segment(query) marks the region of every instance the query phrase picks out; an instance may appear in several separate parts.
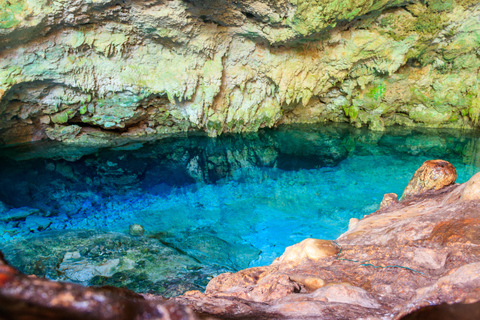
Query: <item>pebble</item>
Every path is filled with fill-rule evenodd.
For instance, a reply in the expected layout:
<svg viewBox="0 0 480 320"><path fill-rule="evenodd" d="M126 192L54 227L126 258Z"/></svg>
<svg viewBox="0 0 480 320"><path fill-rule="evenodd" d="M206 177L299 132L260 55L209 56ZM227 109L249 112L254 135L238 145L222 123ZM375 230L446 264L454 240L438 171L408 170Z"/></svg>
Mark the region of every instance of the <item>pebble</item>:
<svg viewBox="0 0 480 320"><path fill-rule="evenodd" d="M133 236L142 236L144 233L144 227L142 225L138 224L133 224L129 226L129 234Z"/></svg>

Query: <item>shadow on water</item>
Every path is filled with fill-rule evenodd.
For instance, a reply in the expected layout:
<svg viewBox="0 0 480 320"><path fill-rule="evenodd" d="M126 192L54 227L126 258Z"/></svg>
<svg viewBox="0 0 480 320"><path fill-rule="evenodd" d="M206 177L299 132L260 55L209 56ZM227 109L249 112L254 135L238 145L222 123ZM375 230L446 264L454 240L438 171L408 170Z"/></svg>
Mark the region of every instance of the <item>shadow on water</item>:
<svg viewBox="0 0 480 320"><path fill-rule="evenodd" d="M40 143L0 149L0 248L11 254L13 263L22 270L43 276L89 284L111 284L128 287L138 291L175 295L184 290L203 288L211 275L252 266L268 264L282 253L285 247L308 237L331 239L345 231L351 217L359 218L376 210L384 193L393 192L401 193L413 173L425 160L440 158L451 162L457 167L460 182L464 182L480 168L480 143L476 132L393 127L384 132L374 132L341 124L323 125L293 125L244 134L226 134L217 138L210 138L198 132L148 143L135 143L114 148L83 148L62 144ZM130 223L142 223L146 230L145 237L131 237L126 234ZM158 252L183 262L184 271L174 271L179 266L170 260L159 261ZM168 280L175 274L186 279L183 283ZM76 236L82 229L97 231ZM164 277L156 278L151 275L163 273ZM68 237L77 239L73 242L65 241ZM160 265L163 271L154 268Z"/></svg>

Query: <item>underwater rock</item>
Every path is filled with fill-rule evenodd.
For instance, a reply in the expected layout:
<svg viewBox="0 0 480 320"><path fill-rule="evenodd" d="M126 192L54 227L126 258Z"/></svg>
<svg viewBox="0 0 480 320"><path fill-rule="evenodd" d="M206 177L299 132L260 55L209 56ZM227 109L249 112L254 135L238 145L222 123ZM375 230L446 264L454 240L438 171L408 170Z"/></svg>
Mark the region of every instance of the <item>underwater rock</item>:
<svg viewBox="0 0 480 320"><path fill-rule="evenodd" d="M269 266L248 269L233 273L221 274L210 282L204 294L194 290L173 300L191 307L198 313L236 318L288 319L292 318L311 319L367 318L372 319L398 319L422 307L446 303L471 303L480 301L480 251L477 247L480 237L479 199L465 201L460 198L468 183L461 185L451 185L412 197L393 206L385 207L363 218L351 229L334 241L307 239L297 245L287 248L284 255ZM320 252L316 243L328 249L326 254L313 254L320 259L308 259L308 252L303 252L300 248L308 248L308 244ZM278 283L283 283L275 299L270 299L271 290L260 288L272 288ZM286 278L298 284L300 289L286 289ZM450 173L452 165L446 165Z"/></svg>
<svg viewBox="0 0 480 320"><path fill-rule="evenodd" d="M123 320L146 319L171 320L197 320L196 316L187 308L167 302L160 298L142 296L131 291L114 287L90 288L70 283L61 283L22 274L7 264L0 252L0 315L6 319L53 319L64 319L81 320L85 319L98 320Z"/></svg>
<svg viewBox="0 0 480 320"><path fill-rule="evenodd" d="M17 208L11 209L5 212L0 215L0 221L10 221L21 220L26 218L31 215L38 213L40 210L34 208L24 207L20 207L22 208Z"/></svg>
<svg viewBox="0 0 480 320"><path fill-rule="evenodd" d="M212 276L227 271L228 269L200 263L195 259L166 246L157 240L144 237L134 237L127 235L115 233L88 231L59 231L55 232L45 232L38 236L32 236L25 240L19 240L0 245L0 249L8 256L9 262L15 265L21 272L60 281L68 281L86 285L108 285L127 288L139 292L155 293L167 297L178 295L190 290L204 288Z"/></svg>
<svg viewBox="0 0 480 320"><path fill-rule="evenodd" d="M133 224L129 226L129 234L133 236L141 236L143 235L145 231L142 225L138 224Z"/></svg>
<svg viewBox="0 0 480 320"><path fill-rule="evenodd" d="M9 211L9 209L4 203L0 201L0 215L4 214L5 212Z"/></svg>
<svg viewBox="0 0 480 320"><path fill-rule="evenodd" d="M439 190L454 183L456 181L457 175L455 167L447 161L441 160L429 160L424 162L422 166L416 171L403 193L401 199L403 199L418 195L430 190Z"/></svg>
<svg viewBox="0 0 480 320"><path fill-rule="evenodd" d="M232 244L220 238L212 233L199 230L189 232L183 232L175 235L163 234L154 235L153 237L160 240L162 243L188 255L197 261L207 265L213 265L232 270L239 270L248 267L250 262L258 258L261 251L249 244Z"/></svg>

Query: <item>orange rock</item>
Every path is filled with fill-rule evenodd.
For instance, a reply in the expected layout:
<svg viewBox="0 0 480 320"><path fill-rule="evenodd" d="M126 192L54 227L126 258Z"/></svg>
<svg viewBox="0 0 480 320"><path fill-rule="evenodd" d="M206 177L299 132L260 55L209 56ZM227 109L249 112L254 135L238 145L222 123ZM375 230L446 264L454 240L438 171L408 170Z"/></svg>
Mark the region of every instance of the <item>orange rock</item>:
<svg viewBox="0 0 480 320"><path fill-rule="evenodd" d="M381 203L380 206L379 210L387 208L399 202L397 194L393 193L387 193L389 194L385 194Z"/></svg>
<svg viewBox="0 0 480 320"><path fill-rule="evenodd" d="M401 199L403 199L418 195L430 190L439 190L454 183L456 181L457 175L455 167L447 161L441 160L430 160L424 162L422 166L417 170L404 191Z"/></svg>

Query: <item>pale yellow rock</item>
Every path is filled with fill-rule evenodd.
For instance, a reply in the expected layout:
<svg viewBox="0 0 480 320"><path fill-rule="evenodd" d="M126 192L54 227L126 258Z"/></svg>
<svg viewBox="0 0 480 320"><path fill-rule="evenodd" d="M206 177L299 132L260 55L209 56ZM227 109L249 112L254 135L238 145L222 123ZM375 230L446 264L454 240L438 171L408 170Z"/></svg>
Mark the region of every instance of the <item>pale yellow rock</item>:
<svg viewBox="0 0 480 320"><path fill-rule="evenodd" d="M480 200L480 172L478 172L478 173L471 177L470 180L465 183L465 187L461 195L461 201L476 200Z"/></svg>
<svg viewBox="0 0 480 320"><path fill-rule="evenodd" d="M322 279L318 277L312 276L294 275L296 276L290 276L291 280L303 285L304 286L309 290L313 291L326 285L326 282Z"/></svg>
<svg viewBox="0 0 480 320"><path fill-rule="evenodd" d="M40 123L43 124L50 124L51 121L50 116L46 115L41 117L40 118Z"/></svg>
<svg viewBox="0 0 480 320"><path fill-rule="evenodd" d="M349 221L349 223L348 230L349 230L353 229L355 225L359 222L359 219L355 218L351 218Z"/></svg>
<svg viewBox="0 0 480 320"><path fill-rule="evenodd" d="M320 259L331 257L336 255L339 249L328 240L324 240L308 238L299 243L289 247L286 249L284 254L280 257L279 262L287 263L296 265L305 259L309 259L314 261L318 261Z"/></svg>

